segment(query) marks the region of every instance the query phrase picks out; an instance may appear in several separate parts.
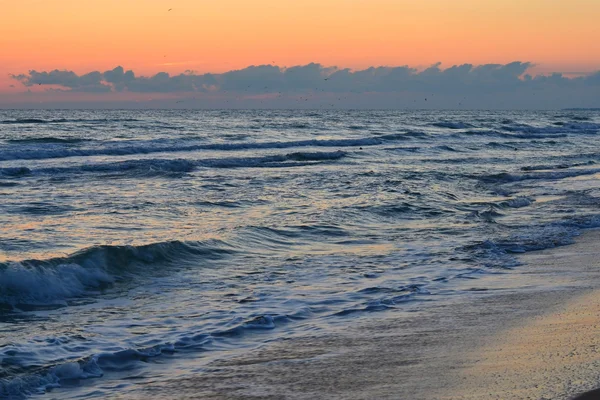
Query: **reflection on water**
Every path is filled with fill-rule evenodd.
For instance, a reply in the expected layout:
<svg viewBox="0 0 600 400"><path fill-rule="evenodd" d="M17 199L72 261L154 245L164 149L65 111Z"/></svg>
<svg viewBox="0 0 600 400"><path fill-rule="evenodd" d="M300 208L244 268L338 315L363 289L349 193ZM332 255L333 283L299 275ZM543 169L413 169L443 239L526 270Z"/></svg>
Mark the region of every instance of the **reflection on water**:
<svg viewBox="0 0 600 400"><path fill-rule="evenodd" d="M81 394L78 388L101 385L103 374L119 381L169 378L170 371L191 372L180 355L206 361L275 339L352 324L357 318L377 318L378 311L427 309L429 303L467 294L472 287L463 283L516 268L514 254L568 243L583 228L598 226L599 113L506 112L268 111L0 111L0 130L0 362L2 366L0 393L24 395L70 384L73 396ZM169 359L174 367L162 370L150 367ZM105 397L119 392L118 385L102 392ZM152 368L153 378L143 374Z"/></svg>

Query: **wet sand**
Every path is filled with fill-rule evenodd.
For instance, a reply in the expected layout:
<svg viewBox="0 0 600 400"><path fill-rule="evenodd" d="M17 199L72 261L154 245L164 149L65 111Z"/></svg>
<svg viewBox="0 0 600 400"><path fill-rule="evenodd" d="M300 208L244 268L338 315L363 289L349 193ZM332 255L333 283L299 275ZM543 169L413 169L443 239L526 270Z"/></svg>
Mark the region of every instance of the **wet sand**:
<svg viewBox="0 0 600 400"><path fill-rule="evenodd" d="M592 230L579 237L574 245L523 255L524 264L508 273L465 282L465 288L472 286L472 295L465 301L464 296L429 307L429 311L420 311L417 304L405 310L381 313L379 317L355 318L353 325L326 334L318 333L279 340L229 358L211 361L204 370L209 372L149 385L124 398L287 399L568 399L600 385L600 230ZM530 289L511 289L511 282L526 282ZM480 290L475 286L483 284L493 290Z"/></svg>

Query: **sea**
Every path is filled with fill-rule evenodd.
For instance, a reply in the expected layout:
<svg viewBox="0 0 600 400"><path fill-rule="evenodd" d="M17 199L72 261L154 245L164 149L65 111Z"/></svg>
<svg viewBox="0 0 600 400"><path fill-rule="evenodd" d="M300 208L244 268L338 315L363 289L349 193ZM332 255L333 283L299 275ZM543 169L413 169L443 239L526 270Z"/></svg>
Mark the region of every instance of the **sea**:
<svg viewBox="0 0 600 400"><path fill-rule="evenodd" d="M211 373L210 363L281 340L343 329L358 322L367 324L385 315L403 318L403 310L422 309L488 289L486 276L506 276L522 267L518 254L569 244L586 228L600 227L600 110L522 111L205 110L0 110L0 398L136 398L146 383ZM528 290L532 282L514 280L507 284L511 291Z"/></svg>

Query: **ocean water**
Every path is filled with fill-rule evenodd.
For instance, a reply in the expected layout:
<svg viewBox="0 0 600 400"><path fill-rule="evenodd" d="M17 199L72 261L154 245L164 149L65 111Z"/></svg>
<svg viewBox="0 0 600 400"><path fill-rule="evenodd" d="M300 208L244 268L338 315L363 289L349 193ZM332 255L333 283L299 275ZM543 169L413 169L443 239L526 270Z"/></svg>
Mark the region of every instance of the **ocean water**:
<svg viewBox="0 0 600 400"><path fill-rule="evenodd" d="M486 288L483 277L520 268L516 254L570 243L585 228L600 227L600 112L577 110L539 112L397 111L64 111L0 111L0 398L53 397L99 398L132 396L147 382L209 372L210 361L286 338L337 329L401 310L420 309ZM525 290L528 283L512 282L511 290Z"/></svg>

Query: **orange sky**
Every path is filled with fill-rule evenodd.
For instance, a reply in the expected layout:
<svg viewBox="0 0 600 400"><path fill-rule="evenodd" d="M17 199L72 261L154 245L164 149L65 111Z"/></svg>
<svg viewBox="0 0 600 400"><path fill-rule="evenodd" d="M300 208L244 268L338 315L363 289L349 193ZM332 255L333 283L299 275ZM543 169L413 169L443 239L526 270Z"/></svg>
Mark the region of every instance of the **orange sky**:
<svg viewBox="0 0 600 400"><path fill-rule="evenodd" d="M375 65L398 65L425 66L440 60L444 66L460 63L504 63L516 60L536 62L540 71L582 72L600 69L600 0L247 0L16 0L2 3L0 18L0 91L11 91L8 73L21 73L31 70L69 69L79 73L111 69L119 64L140 74L150 74L162 71L175 73L190 69L200 72L220 72L250 65L274 63L283 66L320 62L326 65L359 68Z"/></svg>

